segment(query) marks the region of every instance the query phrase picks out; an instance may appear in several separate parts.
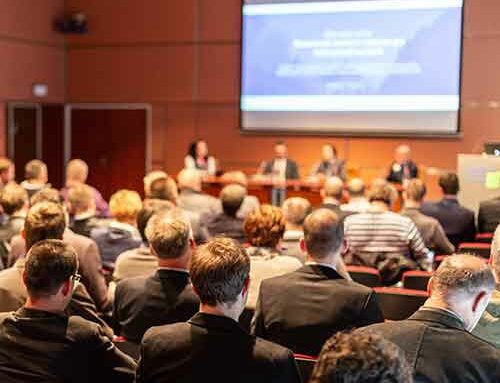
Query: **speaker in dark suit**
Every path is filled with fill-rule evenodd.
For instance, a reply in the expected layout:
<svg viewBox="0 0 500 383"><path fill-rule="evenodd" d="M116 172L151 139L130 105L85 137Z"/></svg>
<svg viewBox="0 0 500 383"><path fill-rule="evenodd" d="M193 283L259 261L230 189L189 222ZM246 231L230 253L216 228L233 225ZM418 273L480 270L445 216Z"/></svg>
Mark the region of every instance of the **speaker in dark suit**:
<svg viewBox="0 0 500 383"><path fill-rule="evenodd" d="M269 161L263 163L261 169L261 173L265 175L272 175L287 179L300 179L299 173L298 166L296 162L292 160L287 158L288 154L287 146L284 142L280 141L275 144L274 148L275 154L275 158Z"/></svg>
<svg viewBox="0 0 500 383"><path fill-rule="evenodd" d="M496 229L500 222L500 196L480 203L478 215L478 231L482 233L493 233Z"/></svg>
<svg viewBox="0 0 500 383"><path fill-rule="evenodd" d="M296 271L277 277L264 280L261 285L255 315L252 322L252 333L256 335L280 344L291 349L296 353L317 356L324 342L336 332L383 321L383 317L373 290L341 277L335 269L343 244L343 225L341 219L329 209L318 209L306 218L304 225L304 239L300 246L308 253L306 265Z"/></svg>
<svg viewBox="0 0 500 383"><path fill-rule="evenodd" d="M405 145L401 145L396 148L395 155L395 159L391 165L389 171L387 178L387 181L395 183L402 183L406 180L417 178L419 170L417 165L410 159L411 155L411 151L409 146Z"/></svg>

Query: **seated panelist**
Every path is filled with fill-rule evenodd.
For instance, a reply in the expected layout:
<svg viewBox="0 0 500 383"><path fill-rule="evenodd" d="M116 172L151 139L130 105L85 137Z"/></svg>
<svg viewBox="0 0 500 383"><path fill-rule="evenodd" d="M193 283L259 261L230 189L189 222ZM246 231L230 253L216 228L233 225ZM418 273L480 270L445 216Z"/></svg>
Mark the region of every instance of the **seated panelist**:
<svg viewBox="0 0 500 383"><path fill-rule="evenodd" d="M212 176L216 174L216 162L215 158L209 155L207 143L203 140L199 139L191 143L187 154L184 160L184 164L185 169L196 169L208 175Z"/></svg>
<svg viewBox="0 0 500 383"><path fill-rule="evenodd" d="M396 148L394 160L391 165L389 173L387 177L387 181L402 184L411 179L418 178L418 167L411 159L411 148L407 145L401 145Z"/></svg>
<svg viewBox="0 0 500 383"><path fill-rule="evenodd" d="M322 146L321 157L321 161L314 165L311 172L311 176L322 177L326 178L336 176L345 181L346 177L345 168L345 161L338 158L336 148L331 144L326 144Z"/></svg>

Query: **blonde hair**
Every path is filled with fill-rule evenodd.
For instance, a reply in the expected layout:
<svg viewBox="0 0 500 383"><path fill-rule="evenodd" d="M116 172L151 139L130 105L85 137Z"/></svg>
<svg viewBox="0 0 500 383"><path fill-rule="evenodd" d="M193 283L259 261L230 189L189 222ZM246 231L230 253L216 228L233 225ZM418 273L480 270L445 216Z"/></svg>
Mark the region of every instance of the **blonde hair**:
<svg viewBox="0 0 500 383"><path fill-rule="evenodd" d="M142 202L141 198L137 192L125 189L122 189L115 193L111 196L109 205L112 216L119 221L129 221L133 219L134 223L139 212L142 208Z"/></svg>
<svg viewBox="0 0 500 383"><path fill-rule="evenodd" d="M280 242L285 230L285 219L281 209L277 207L269 205L263 205L248 215L244 223L244 230L249 242L252 246L263 247L269 247L274 248Z"/></svg>

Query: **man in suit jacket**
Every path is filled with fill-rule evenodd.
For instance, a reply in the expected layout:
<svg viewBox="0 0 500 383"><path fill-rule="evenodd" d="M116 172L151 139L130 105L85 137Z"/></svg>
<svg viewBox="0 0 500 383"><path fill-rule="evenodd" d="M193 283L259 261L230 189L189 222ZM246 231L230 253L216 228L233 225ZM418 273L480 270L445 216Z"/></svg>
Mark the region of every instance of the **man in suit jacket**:
<svg viewBox="0 0 500 383"><path fill-rule="evenodd" d="M187 322L153 328L146 333L142 342L141 357L137 373L137 383L192 382L268 382L299 383L300 379L291 351L266 341L251 336L239 326L238 319L244 309L248 290L249 281L250 260L248 255L242 247L233 240L225 238L217 238L199 248L192 258L190 272L194 289L201 301L200 312Z"/></svg>
<svg viewBox="0 0 500 383"><path fill-rule="evenodd" d="M405 145L401 145L396 148L395 155L395 159L391 165L388 176L387 177L387 181L401 184L411 179L418 177L418 167L411 159L411 150L409 146Z"/></svg>
<svg viewBox="0 0 500 383"><path fill-rule="evenodd" d="M194 247L194 242L191 235L189 223L170 214L159 214L152 217L146 226L146 235L152 252L158 259L158 268L155 274L151 276L125 279L118 283L115 294L114 309L114 319L121 328L121 334L129 341L139 344L145 332L152 327L170 323L183 322L189 319L198 311L199 299L194 293L189 278L188 267Z"/></svg>
<svg viewBox="0 0 500 383"><path fill-rule="evenodd" d="M343 246L343 228L339 216L327 209L319 209L307 217L304 224L304 238L301 242L301 247L308 253L306 265L296 271L263 281L261 285L255 315L252 322L252 333L290 348L296 353L311 355L318 355L323 343L336 332L355 327L359 327L383 321L383 317L373 290L341 277L335 268Z"/></svg>
<svg viewBox="0 0 500 383"><path fill-rule="evenodd" d="M338 215L342 222L347 216L355 213L341 208L341 203L344 193L344 184L342 180L338 177L329 177L325 182L321 191L321 195L323 199L322 203L321 208L326 208L331 210Z"/></svg>
<svg viewBox="0 0 500 383"><path fill-rule="evenodd" d="M482 233L493 233L498 225L500 224L500 195L499 197L484 201L480 203L478 215L478 231Z"/></svg>
<svg viewBox="0 0 500 383"><path fill-rule="evenodd" d="M460 205L456 196L460 190L458 176L454 173L447 173L440 176L439 181L439 185L442 190L444 196L441 201L434 203L422 203L421 212L426 215L436 218L443 228L450 242L457 248L460 243L474 241L476 232L474 212Z"/></svg>
<svg viewBox="0 0 500 383"><path fill-rule="evenodd" d="M447 255L454 253L455 248L449 241L440 223L435 218L425 215L420 212L420 208L426 192L425 184L420 179L413 179L408 184L403 194L404 202L404 207L401 214L411 219L417 227L424 240L426 247L432 250L437 254Z"/></svg>
<svg viewBox="0 0 500 383"><path fill-rule="evenodd" d="M434 383L489 383L498 382L500 377L500 350L470 333L480 318L488 303L495 286L495 280L491 269L482 259L469 255L454 255L446 258L437 269L429 285L430 297L423 307L407 320L369 326L361 331L371 331L379 334L402 348L413 371L415 381Z"/></svg>
<svg viewBox="0 0 500 383"><path fill-rule="evenodd" d="M286 144L282 141L277 141L274 146L275 157L274 159L264 163L260 171L265 175L273 175L283 179L300 179L299 173L298 166L296 162L292 160L287 158L288 152Z"/></svg>
<svg viewBox="0 0 500 383"><path fill-rule="evenodd" d="M43 240L33 245L28 254L22 278L28 292L28 299L24 307L15 312L0 314L0 381L5 383L24 382L89 382L93 381L126 382L133 382L134 376L135 362L116 348L98 325L76 316L67 317L64 313L79 278L77 257L72 247L59 240Z"/></svg>

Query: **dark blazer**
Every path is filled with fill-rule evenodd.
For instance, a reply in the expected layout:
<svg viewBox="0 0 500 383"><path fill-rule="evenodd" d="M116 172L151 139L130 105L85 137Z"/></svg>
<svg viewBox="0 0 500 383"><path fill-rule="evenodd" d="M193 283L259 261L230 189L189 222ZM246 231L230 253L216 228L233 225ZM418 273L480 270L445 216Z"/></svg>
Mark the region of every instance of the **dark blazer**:
<svg viewBox="0 0 500 383"><path fill-rule="evenodd" d="M457 248L460 243L474 241L476 232L474 212L460 205L457 199L453 198L445 198L440 201L433 203L427 202L422 205L420 211L424 214L433 217L439 221L445 232L450 242Z"/></svg>
<svg viewBox="0 0 500 383"><path fill-rule="evenodd" d="M55 382L133 382L134 376L135 362L116 348L109 338L105 336L99 326L76 316L69 317L31 309L21 308L16 312L0 314L0 379L1 383L38 382L42 383Z"/></svg>
<svg viewBox="0 0 500 383"><path fill-rule="evenodd" d="M140 277L125 279L118 283L115 293L114 308L114 319L121 328L121 334L129 341L139 344L145 332L151 327L178 322L185 322L199 310L199 298L194 294L187 272L159 269L154 275L147 277Z"/></svg>
<svg viewBox="0 0 500 383"><path fill-rule="evenodd" d="M261 285L255 315L252 322L252 333L263 338L280 344L291 349L296 353L314 356L318 355L325 341L336 332L383 321L383 317L375 294L372 289L342 278L333 268L319 265L306 265L296 271L280 276L264 280Z"/></svg>
<svg viewBox="0 0 500 383"><path fill-rule="evenodd" d="M392 163L387 177L387 181L395 183L402 183L404 178L405 172L407 172L407 178L413 179L418 177L418 171L419 173L418 167L413 161L409 161L403 164L398 164L395 162Z"/></svg>
<svg viewBox="0 0 500 383"><path fill-rule="evenodd" d="M142 343L141 358L137 372L137 383L160 383L173 382L177 383L198 382L279 383L299 383L300 379L294 359L291 351L269 342L251 336L242 329L237 322L229 318L201 313L198 313L186 323L181 323L153 328L146 333Z"/></svg>
<svg viewBox="0 0 500 383"><path fill-rule="evenodd" d="M287 179L298 179L300 178L299 173L298 166L296 162L290 159L287 159L285 175L286 180ZM273 173L275 159L272 160L265 163L263 172L266 176Z"/></svg>
<svg viewBox="0 0 500 383"><path fill-rule="evenodd" d="M246 242L247 238L244 232L243 227L244 223L244 219L230 216L225 214L226 213L221 213L208 222L207 226L209 232L212 237L223 235L233 239L241 243Z"/></svg>
<svg viewBox="0 0 500 383"><path fill-rule="evenodd" d="M478 231L482 233L495 232L496 228L500 223L500 197L498 197L493 199L481 202L479 207L478 218Z"/></svg>
<svg viewBox="0 0 500 383"><path fill-rule="evenodd" d="M457 317L447 311L435 309L422 308L407 320L370 326L363 330L373 331L379 333L385 338L393 342L405 351L406 356L413 371L416 382L437 383L491 383L500 381L500 350L466 331L462 321Z"/></svg>

